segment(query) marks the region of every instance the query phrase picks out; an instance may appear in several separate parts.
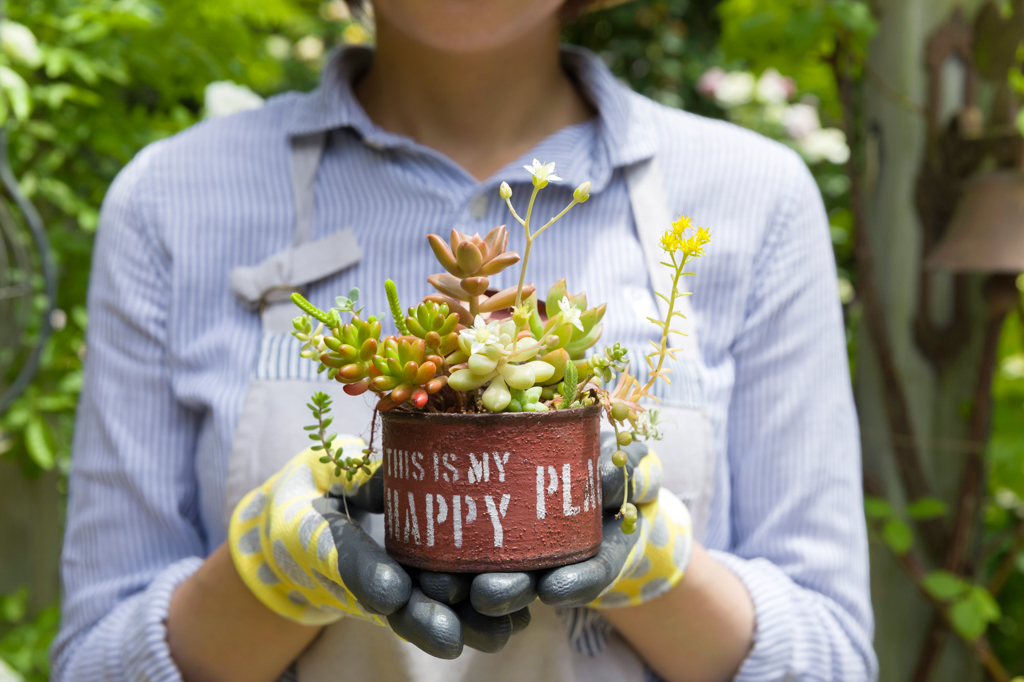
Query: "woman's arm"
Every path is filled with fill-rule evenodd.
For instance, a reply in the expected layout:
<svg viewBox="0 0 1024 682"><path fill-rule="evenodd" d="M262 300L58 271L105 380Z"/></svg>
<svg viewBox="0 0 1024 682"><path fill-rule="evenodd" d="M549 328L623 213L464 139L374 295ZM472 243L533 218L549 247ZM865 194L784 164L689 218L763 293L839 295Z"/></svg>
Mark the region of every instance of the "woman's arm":
<svg viewBox="0 0 1024 682"><path fill-rule="evenodd" d="M778 203L755 261L745 319L729 350L735 362L735 380L728 408L728 456L729 499L718 501L730 522L710 533L729 542L729 552L695 550L689 573L673 591L645 606L605 613L655 670L669 680L727 680L741 661L735 679L742 682L824 680L862 682L878 675L873 651L866 532L863 515L858 429L852 398L828 223L817 187L803 162L794 154L785 160ZM751 602L755 619L753 643L749 632Z"/></svg>
<svg viewBox="0 0 1024 682"><path fill-rule="evenodd" d="M167 308L170 297L170 263L153 230L153 215L146 203L158 196L148 181L159 145L143 151L118 177L104 203L90 284L88 346L84 387L77 416L62 567L64 593L61 631L53 649L53 680L83 680L177 682L181 664L190 679L268 679L285 668L317 632L284 621L259 604L236 575L228 553L220 550L204 563L205 550L199 516L193 454L200 420L173 395L166 352ZM168 644L168 630L174 643L173 656Z"/></svg>
<svg viewBox="0 0 1024 682"><path fill-rule="evenodd" d="M302 625L273 613L258 600L240 578L234 566L228 547L224 544L214 552L200 568L176 590L171 600L167 622L167 638L172 656L186 682L271 682L279 678L281 674L317 636L321 628Z"/></svg>
<svg viewBox="0 0 1024 682"><path fill-rule="evenodd" d="M638 607L602 610L602 614L666 682L709 682L732 679L753 644L754 610L749 593L736 575L711 558L704 549L695 543L685 578L677 586L661 597Z"/></svg>

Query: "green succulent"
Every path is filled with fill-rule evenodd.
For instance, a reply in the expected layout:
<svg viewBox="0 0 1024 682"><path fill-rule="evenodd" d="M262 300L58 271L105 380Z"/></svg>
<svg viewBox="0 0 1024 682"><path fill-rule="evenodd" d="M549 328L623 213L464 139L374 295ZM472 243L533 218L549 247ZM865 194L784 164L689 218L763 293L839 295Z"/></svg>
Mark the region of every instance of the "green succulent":
<svg viewBox="0 0 1024 682"><path fill-rule="evenodd" d="M332 335L324 336L323 342L327 349L320 355L321 371L326 368L330 377L346 384L345 391L350 394L359 395L369 388L369 375L372 365L372 359L378 351L381 323L373 317L366 321L354 317L351 322L335 329Z"/></svg>
<svg viewBox="0 0 1024 682"><path fill-rule="evenodd" d="M419 338L425 340L427 349L441 355L448 355L456 350L458 346L458 334L456 330L460 319L458 313L449 312L448 304L429 301L424 301L417 306L408 308L409 313L404 322L410 334Z"/></svg>
<svg viewBox="0 0 1024 682"><path fill-rule="evenodd" d="M554 347L565 349L573 360L583 358L586 350L596 344L604 328L600 323L606 311L606 304L587 309L586 293L572 294L567 290L565 278L555 283L549 290L545 302L545 307L548 318L546 322L541 319L536 294L531 295L527 302L531 309L529 324L532 334L539 338L553 330L558 337L560 343ZM568 324L560 313L563 297L574 308L580 311L578 319L579 326Z"/></svg>
<svg viewBox="0 0 1024 682"><path fill-rule="evenodd" d="M542 401L542 387L536 386L527 390L513 389L511 392L511 399L506 409L509 412L533 412L546 411L549 409Z"/></svg>

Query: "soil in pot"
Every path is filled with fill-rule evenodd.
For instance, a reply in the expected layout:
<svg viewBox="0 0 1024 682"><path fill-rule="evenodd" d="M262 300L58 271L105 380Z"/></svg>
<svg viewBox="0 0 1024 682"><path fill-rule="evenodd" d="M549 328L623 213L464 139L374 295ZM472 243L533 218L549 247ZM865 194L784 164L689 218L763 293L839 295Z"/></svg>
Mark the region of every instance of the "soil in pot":
<svg viewBox="0 0 1024 682"><path fill-rule="evenodd" d="M431 571L465 572L538 570L577 562L597 554L602 535L601 486L599 469L601 405L582 408L529 413L459 414L392 411L382 413L385 498L385 541L387 553L402 564Z"/></svg>

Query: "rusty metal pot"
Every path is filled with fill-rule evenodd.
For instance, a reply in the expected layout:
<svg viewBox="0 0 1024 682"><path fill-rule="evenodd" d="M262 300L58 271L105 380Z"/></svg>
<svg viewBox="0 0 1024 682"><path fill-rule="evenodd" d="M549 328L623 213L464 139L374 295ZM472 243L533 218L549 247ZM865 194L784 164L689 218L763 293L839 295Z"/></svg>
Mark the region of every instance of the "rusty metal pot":
<svg viewBox="0 0 1024 682"><path fill-rule="evenodd" d="M405 565L433 571L466 572L535 570L574 563L597 554L601 538L601 483L599 469L601 405L582 408L529 413L458 414L391 411L382 413L385 498L386 553Z"/></svg>

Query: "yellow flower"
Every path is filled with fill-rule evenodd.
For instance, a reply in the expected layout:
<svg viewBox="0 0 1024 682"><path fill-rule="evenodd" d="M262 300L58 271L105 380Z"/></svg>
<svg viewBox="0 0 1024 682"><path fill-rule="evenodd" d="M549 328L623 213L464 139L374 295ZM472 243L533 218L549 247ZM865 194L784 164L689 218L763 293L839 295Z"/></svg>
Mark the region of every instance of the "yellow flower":
<svg viewBox="0 0 1024 682"><path fill-rule="evenodd" d="M671 253L678 249L680 244L678 237L671 231L666 231L662 236L660 244L664 251Z"/></svg>
<svg viewBox="0 0 1024 682"><path fill-rule="evenodd" d="M663 235L660 242L661 247L668 253L681 252L687 260L691 257L699 257L703 255L703 248L711 239L710 231L704 227L697 227L695 232L687 233L690 228L690 219L682 215L678 220L672 222L672 230L667 230Z"/></svg>
<svg viewBox="0 0 1024 682"><path fill-rule="evenodd" d="M690 227L690 218L682 214L677 220L673 221L672 226L675 235L681 237L685 231Z"/></svg>

